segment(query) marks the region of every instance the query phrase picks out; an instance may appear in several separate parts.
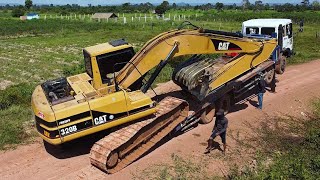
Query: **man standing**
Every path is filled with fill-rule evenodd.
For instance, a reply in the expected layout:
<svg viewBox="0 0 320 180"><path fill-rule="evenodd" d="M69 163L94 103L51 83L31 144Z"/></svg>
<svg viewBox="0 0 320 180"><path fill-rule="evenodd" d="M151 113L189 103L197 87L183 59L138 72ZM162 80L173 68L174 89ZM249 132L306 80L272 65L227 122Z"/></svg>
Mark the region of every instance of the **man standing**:
<svg viewBox="0 0 320 180"><path fill-rule="evenodd" d="M262 109L263 97L264 93L266 92L265 87L266 89L266 82L265 82L263 74L261 72L258 84L258 99L259 107L257 108Z"/></svg>
<svg viewBox="0 0 320 180"><path fill-rule="evenodd" d="M305 20L301 19L299 25L300 25L299 32L303 32L304 28L304 21Z"/></svg>
<svg viewBox="0 0 320 180"><path fill-rule="evenodd" d="M216 136L220 136L223 144L223 154L225 154L226 150L226 132L228 125L228 120L224 115L224 111L225 110L221 109L216 113L216 118L214 127L211 135L208 141L208 146L205 153L210 153L210 151L213 147L213 141Z"/></svg>

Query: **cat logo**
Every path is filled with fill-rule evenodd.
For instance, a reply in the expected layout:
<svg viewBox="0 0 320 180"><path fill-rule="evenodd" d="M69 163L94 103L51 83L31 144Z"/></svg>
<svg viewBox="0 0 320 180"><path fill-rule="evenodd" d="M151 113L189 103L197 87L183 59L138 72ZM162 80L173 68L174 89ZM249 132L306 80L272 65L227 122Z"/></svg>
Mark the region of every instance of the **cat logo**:
<svg viewBox="0 0 320 180"><path fill-rule="evenodd" d="M220 42L218 46L218 50L228 50L229 48L230 42Z"/></svg>

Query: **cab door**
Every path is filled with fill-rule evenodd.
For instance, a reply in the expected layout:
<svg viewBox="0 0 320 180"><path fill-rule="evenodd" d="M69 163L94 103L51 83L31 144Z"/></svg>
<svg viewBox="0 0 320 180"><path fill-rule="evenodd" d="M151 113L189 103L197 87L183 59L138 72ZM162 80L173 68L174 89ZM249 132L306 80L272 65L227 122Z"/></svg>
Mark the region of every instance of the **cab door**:
<svg viewBox="0 0 320 180"><path fill-rule="evenodd" d="M283 44L282 48L283 50L287 49L289 44L288 31L288 25L286 24L284 25L283 26Z"/></svg>

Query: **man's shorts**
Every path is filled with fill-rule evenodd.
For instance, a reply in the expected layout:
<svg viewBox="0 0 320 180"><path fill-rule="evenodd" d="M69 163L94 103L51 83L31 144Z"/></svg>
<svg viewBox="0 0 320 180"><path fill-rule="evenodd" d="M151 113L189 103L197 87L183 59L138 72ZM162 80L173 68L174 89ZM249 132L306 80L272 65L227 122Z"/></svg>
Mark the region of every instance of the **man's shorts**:
<svg viewBox="0 0 320 180"><path fill-rule="evenodd" d="M219 135L221 138L223 144L226 144L226 131L224 132ZM217 136L218 130L213 130L213 131L211 135L212 140L213 139Z"/></svg>

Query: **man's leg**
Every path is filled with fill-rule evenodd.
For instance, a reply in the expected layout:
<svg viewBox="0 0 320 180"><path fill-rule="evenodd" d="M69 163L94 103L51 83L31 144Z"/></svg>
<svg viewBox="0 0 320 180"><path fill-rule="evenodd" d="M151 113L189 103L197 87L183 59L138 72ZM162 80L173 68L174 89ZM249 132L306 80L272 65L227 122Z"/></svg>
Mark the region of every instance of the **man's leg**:
<svg viewBox="0 0 320 180"><path fill-rule="evenodd" d="M223 154L225 155L226 150L227 146L226 141L226 132L225 132L221 134L220 135L223 145Z"/></svg>
<svg viewBox="0 0 320 180"><path fill-rule="evenodd" d="M209 139L208 140L208 145L206 149L206 152L204 153L210 153L211 148L212 150L213 144L213 140L216 136L217 131L215 130L214 130L211 135Z"/></svg>
<svg viewBox="0 0 320 180"><path fill-rule="evenodd" d="M271 83L271 92L274 93L276 92L276 77L274 76L276 76L275 72Z"/></svg>
<svg viewBox="0 0 320 180"><path fill-rule="evenodd" d="M263 93L258 93L258 97L259 109L262 109L263 95Z"/></svg>

